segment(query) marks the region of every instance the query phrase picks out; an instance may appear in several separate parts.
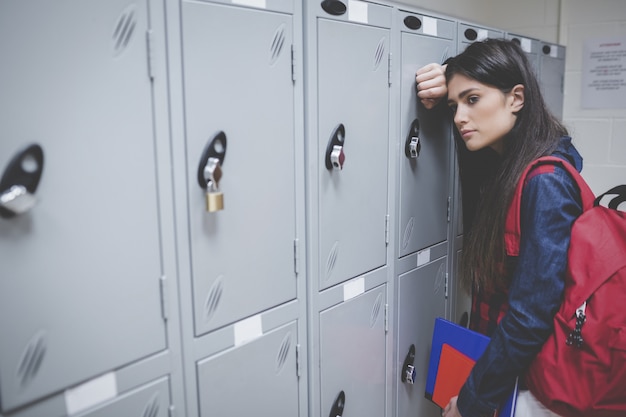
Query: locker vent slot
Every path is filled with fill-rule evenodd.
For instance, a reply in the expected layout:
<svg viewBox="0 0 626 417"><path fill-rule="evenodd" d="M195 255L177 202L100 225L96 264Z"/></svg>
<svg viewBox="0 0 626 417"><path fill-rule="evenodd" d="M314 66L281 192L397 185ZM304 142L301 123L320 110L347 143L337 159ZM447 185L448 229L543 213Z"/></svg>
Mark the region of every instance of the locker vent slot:
<svg viewBox="0 0 626 417"><path fill-rule="evenodd" d="M112 37L114 56L119 55L127 46L129 44L135 29L137 23L135 9L135 5L132 4L123 11L116 24Z"/></svg>
<svg viewBox="0 0 626 417"><path fill-rule="evenodd" d="M23 387L30 382L36 375L44 358L46 350L46 344L43 331L34 336L28 344L19 362L17 373L18 380Z"/></svg>
<svg viewBox="0 0 626 417"><path fill-rule="evenodd" d="M285 24L283 24L276 30L270 49L270 65L273 65L275 63L279 56L283 47L285 39Z"/></svg>
<svg viewBox="0 0 626 417"><path fill-rule="evenodd" d="M380 315L382 309L381 309L383 301L383 297L381 292L376 299L372 309L371 317L370 322L370 327L374 327Z"/></svg>
<svg viewBox="0 0 626 417"><path fill-rule="evenodd" d="M290 350L291 344L291 333L288 333L285 337L281 343L277 356L276 361L276 374L279 374L284 367Z"/></svg>
<svg viewBox="0 0 626 417"><path fill-rule="evenodd" d="M385 54L385 38L382 38L379 42L376 49L374 63L374 70L377 70L382 62Z"/></svg>
<svg viewBox="0 0 626 417"><path fill-rule="evenodd" d="M325 277L327 281L330 277L334 268L337 259L338 253L339 242L337 240L333 246L330 251L327 259L326 266L326 275Z"/></svg>
<svg viewBox="0 0 626 417"><path fill-rule="evenodd" d="M159 414L159 403L158 398L159 394L158 392L154 394L150 400L146 405L142 414L142 417L157 417Z"/></svg>
<svg viewBox="0 0 626 417"><path fill-rule="evenodd" d="M223 276L219 276L209 291L205 304L205 311L204 317L206 322L209 322L212 318L219 304L223 291Z"/></svg>
<svg viewBox="0 0 626 417"><path fill-rule="evenodd" d="M403 250L407 248L414 229L415 219L414 217L411 217L408 222L405 228L403 239L402 248Z"/></svg>

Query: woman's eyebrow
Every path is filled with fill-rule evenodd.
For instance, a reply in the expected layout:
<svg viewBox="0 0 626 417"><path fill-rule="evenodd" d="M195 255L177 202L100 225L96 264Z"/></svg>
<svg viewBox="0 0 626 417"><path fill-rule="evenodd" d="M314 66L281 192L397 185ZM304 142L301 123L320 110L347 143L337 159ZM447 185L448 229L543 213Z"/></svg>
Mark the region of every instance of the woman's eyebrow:
<svg viewBox="0 0 626 417"><path fill-rule="evenodd" d="M463 91L458 95L458 99L461 100L471 92L476 89L474 86ZM450 99L448 100L448 104L451 104L455 102L454 100Z"/></svg>

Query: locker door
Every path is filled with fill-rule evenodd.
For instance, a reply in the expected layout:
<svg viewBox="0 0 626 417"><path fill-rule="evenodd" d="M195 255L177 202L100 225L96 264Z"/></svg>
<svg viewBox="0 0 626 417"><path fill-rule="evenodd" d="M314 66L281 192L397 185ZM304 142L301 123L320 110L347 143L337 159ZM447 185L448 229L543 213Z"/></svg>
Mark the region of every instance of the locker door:
<svg viewBox="0 0 626 417"><path fill-rule="evenodd" d="M544 43L539 54L540 58L540 84L544 98L548 107L551 111L558 119L562 119L563 115L564 82L565 62L565 47L557 45L546 44Z"/></svg>
<svg viewBox="0 0 626 417"><path fill-rule="evenodd" d="M479 26L470 23L458 22L458 37L457 41L458 47L457 53L461 53L467 46L475 41L480 41L489 38L503 38L504 32L490 28Z"/></svg>
<svg viewBox="0 0 626 417"><path fill-rule="evenodd" d="M539 57L540 41L522 36L514 34L506 34L506 38L518 43L522 49L525 53L533 69L536 76L539 77Z"/></svg>
<svg viewBox="0 0 626 417"><path fill-rule="evenodd" d="M13 217L5 205L0 220L0 335L0 402L4 412L144 357L166 348L165 324L162 317L160 293L161 261L157 169L154 153L160 136L155 136L153 116L153 93L146 42L150 19L147 1L133 3L123 0L46 2L48 1L4 1L0 6L0 52L4 60L0 68L0 159L1 191L4 197L8 188L29 182L42 173L35 193L38 203L31 210ZM31 144L42 150L33 154Z"/></svg>
<svg viewBox="0 0 626 417"><path fill-rule="evenodd" d="M298 380L296 365L297 326L295 322L268 333L253 341L199 362L197 366L200 409L200 415L205 417L214 416L250 416L297 417L299 413Z"/></svg>
<svg viewBox="0 0 626 417"><path fill-rule="evenodd" d="M454 22L436 19L440 34L447 34L448 38L429 36L423 33L412 33L403 20L401 41L402 75L400 110L401 114L400 127L400 218L398 236L399 258L446 240L448 224L448 206L450 175L451 137L451 117L445 105L432 110L427 110L418 102L415 79L415 71L428 63L435 62L443 63L446 58L454 55L455 45L452 37L454 33ZM413 154L409 151L410 143L415 138ZM424 16L411 16L423 20Z"/></svg>
<svg viewBox="0 0 626 417"><path fill-rule="evenodd" d="M199 335L295 298L296 286L294 267L295 211L294 90L292 78L291 48L293 36L291 15L262 10L185 1L182 12L184 75L189 223L196 335ZM202 175L204 151L212 147L221 158L222 177L218 184L223 195L224 209L208 213L205 208L205 192L197 178Z"/></svg>
<svg viewBox="0 0 626 417"><path fill-rule="evenodd" d="M453 281L451 286L453 302L453 309L451 321L468 328L471 310L472 300L471 295L466 292L462 287L460 283L459 273L460 271L460 261L462 254L462 248L459 248L455 253L453 268L455 268L455 272L453 276Z"/></svg>
<svg viewBox="0 0 626 417"><path fill-rule="evenodd" d="M344 417L385 416L386 359L384 314L387 288L383 285L373 289L357 297L330 308L320 313L320 368L321 416L340 415Z"/></svg>
<svg viewBox="0 0 626 417"><path fill-rule="evenodd" d="M441 410L433 403L424 397L432 336L435 317L445 317L445 280L447 259L444 257L402 275L398 279L398 351L398 377L397 403L398 417L420 416L425 417L436 417L441 415ZM414 347L414 355L413 364L416 374L413 385L401 380L405 360L412 346Z"/></svg>
<svg viewBox="0 0 626 417"><path fill-rule="evenodd" d="M386 239L385 235L387 208L389 99L388 69L389 43L389 30L349 22L335 21L320 18L317 22L318 46L318 153L320 276L320 290L386 264ZM345 157L343 169L328 169L326 165L327 157L337 140L342 144Z"/></svg>
<svg viewBox="0 0 626 417"><path fill-rule="evenodd" d="M85 412L75 415L75 417L109 417L113 416L136 417L170 417L170 407L169 384L167 379L162 379L123 395L107 404Z"/></svg>

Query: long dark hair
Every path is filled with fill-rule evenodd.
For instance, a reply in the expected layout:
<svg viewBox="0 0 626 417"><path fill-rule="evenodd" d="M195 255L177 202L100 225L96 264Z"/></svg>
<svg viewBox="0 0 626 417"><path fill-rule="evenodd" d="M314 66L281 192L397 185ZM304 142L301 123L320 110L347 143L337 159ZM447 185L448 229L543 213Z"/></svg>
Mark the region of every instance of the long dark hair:
<svg viewBox="0 0 626 417"><path fill-rule="evenodd" d="M500 39L488 39L468 46L466 50L447 62L446 77L448 83L455 74L461 74L507 93L519 84L524 86L524 107L519 111L513 129L503 138L504 150L501 156L490 148L474 152L468 151L455 128L455 139L459 161L463 208L464 240L460 269L461 281L467 291L474 285L493 288L507 284L503 268L505 260L504 237L505 218L514 190L523 171L530 162L541 156L550 154L557 148L560 137L567 134L567 130L549 111L541 94L539 84L524 52L516 42Z"/></svg>

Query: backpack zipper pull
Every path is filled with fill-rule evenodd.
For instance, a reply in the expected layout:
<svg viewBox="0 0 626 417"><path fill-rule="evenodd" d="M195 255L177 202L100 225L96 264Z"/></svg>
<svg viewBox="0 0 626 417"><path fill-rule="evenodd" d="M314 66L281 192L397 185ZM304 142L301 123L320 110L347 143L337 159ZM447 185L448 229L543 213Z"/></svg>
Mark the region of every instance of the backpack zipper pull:
<svg viewBox="0 0 626 417"><path fill-rule="evenodd" d="M566 342L569 346L575 345L576 348L581 348L584 341L581 333L582 327L586 320L586 316L585 314L587 302L585 301L581 306L577 308L575 313L576 319L576 324L575 328L568 336Z"/></svg>

